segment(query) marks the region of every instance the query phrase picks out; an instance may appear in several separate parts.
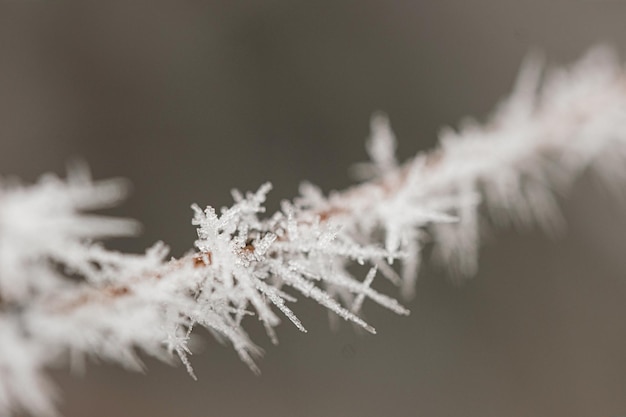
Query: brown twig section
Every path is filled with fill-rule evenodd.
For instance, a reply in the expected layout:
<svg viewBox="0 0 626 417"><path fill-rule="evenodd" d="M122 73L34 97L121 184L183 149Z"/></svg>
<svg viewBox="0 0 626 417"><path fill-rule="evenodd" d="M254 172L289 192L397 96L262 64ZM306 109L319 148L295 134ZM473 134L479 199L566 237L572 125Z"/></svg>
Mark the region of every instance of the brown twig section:
<svg viewBox="0 0 626 417"><path fill-rule="evenodd" d="M532 159L544 158L549 161L558 160L571 145L568 140L575 137L596 118L602 118L602 109L610 109L611 101L616 99L611 92L600 90L595 98L595 106L583 106L574 100L565 107L545 108L539 97L527 98L528 91L516 92L511 99L511 103L530 107L534 116L522 122L521 128L528 128L532 123L531 135L522 147L497 136L511 134L512 126L507 125L509 119L496 117L482 128L486 141L476 141L466 155L459 155L458 149L454 149L451 156L444 145L432 151L420 155L374 179L331 194L321 206L304 213L307 220L295 219L304 223L315 217L322 223L339 218L357 217L393 198L408 186L415 169L419 170L420 180L424 180L424 190L425 194L449 195L454 197L455 187L470 180L477 187L484 181L494 182L498 179L488 177ZM91 291L75 300L63 305L62 309L77 308L95 300L108 301L130 295L134 284L147 279L159 279L170 271L190 266L194 268L210 268L214 260L211 251L205 251L169 261L162 270L144 274L125 284L112 284ZM457 165L461 165L467 160L471 160L474 171L465 174L454 171ZM622 74L614 80L615 86L623 95L626 75ZM256 250L253 243L247 242L240 250L251 254ZM282 234L277 240L289 240L288 234ZM466 145L469 141L460 148L465 150Z"/></svg>
<svg viewBox="0 0 626 417"><path fill-rule="evenodd" d="M438 148L429 152L421 154L381 177L352 186L342 191L336 191L332 193L324 208L313 211L313 216L317 217L321 224L340 217L347 217L355 215L354 208L358 207L360 211L365 211L370 207L381 203L381 199L390 199L405 186L412 169L419 163L420 174L436 174L437 168L446 161L443 149ZM82 307L92 302L108 302L134 294L132 287L136 283L151 279L158 280L171 271L189 266L198 269L211 267L213 260L213 254L209 251L182 256L184 257L170 260L161 270L143 274L131 280L126 284L109 284L99 288L91 289L76 299L56 306L55 311L60 312L65 312ZM251 243L247 243L241 250L248 253L254 253L256 247ZM547 155L554 150L552 146L544 145L543 149ZM277 239L282 240L289 239L286 234Z"/></svg>
<svg viewBox="0 0 626 417"><path fill-rule="evenodd" d="M161 270L145 273L131 280L125 284L108 284L98 288L91 288L73 300L53 304L52 310L56 312L68 312L94 302L106 303L120 298L129 296L133 294L133 285L148 280L158 280L171 271L189 266L197 269L210 267L213 261L213 254L209 251L182 256L184 257L170 260ZM351 208L358 205L350 202L356 200L370 200L371 194L380 195L389 198L404 185L411 167L415 160L411 160L394 171L388 173L383 177L359 184L340 192L334 192L327 206L321 209L317 209L313 214L318 218L320 223L325 223L334 218L352 215ZM434 169L442 158L440 151L436 150L425 157L426 165L429 169ZM254 253L256 247L251 243L246 243L242 250L248 253ZM377 204L381 202L374 199L368 204ZM286 240L289 236L281 236L278 240Z"/></svg>
<svg viewBox="0 0 626 417"><path fill-rule="evenodd" d="M53 415L53 404L37 382L46 366L57 361L63 351L95 356L140 369L136 350L161 358L175 352L192 373L188 359L190 330L199 325L231 343L241 359L256 371L255 356L260 352L243 327L244 317L253 314L261 321L272 341L276 340L275 330L284 316L302 331L307 331L290 307L295 295L309 298L342 318L375 334L375 329L358 316L365 298L401 315L409 313L396 299L371 288L377 272L399 285L406 296L412 296L424 248L451 273L469 277L476 273L484 214L497 226L538 226L549 232L560 226L558 199L589 166L610 186L622 187L626 176L626 83L623 67L605 51L592 52L576 66L553 73L542 84L540 66L532 62L523 70L514 92L485 124L465 123L457 130L442 131L439 147L397 166L394 158L395 140L385 117L374 117L368 151L373 163L361 165L361 174L375 174L373 179L324 197L311 186L275 216L260 219L269 185L262 185L256 193L237 194L234 205L221 213L195 206L193 224L198 226L197 251L166 262L167 248L159 243L142 255L119 254L92 243L105 238L132 234L136 225L123 219L95 217L90 211L120 202L124 187L119 181L95 182L85 175L65 180L56 179L7 191L2 203L2 270L0 276L0 299L2 351L0 367L10 370L0 380L0 390L13 396L10 400L37 415ZM354 276L354 263L371 265L366 277ZM2 403L0 413L4 415L11 404ZM37 407L33 394L41 393Z"/></svg>
<svg viewBox="0 0 626 417"><path fill-rule="evenodd" d="M208 267L211 263L211 252L194 254L171 260L159 271L145 273L130 280L125 284L108 284L98 288L90 288L73 300L65 300L61 303L57 302L49 302L54 306L50 309L55 312L66 313L94 302L106 303L124 297L129 296L133 294L132 285L149 280L159 280L170 271L185 267L185 265L191 265L195 268L201 268Z"/></svg>

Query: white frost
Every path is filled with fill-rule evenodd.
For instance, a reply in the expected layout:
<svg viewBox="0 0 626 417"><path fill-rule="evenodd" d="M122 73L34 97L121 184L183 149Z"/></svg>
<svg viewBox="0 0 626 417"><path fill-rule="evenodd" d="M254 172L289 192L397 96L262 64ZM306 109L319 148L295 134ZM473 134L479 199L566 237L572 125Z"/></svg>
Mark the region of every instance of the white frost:
<svg viewBox="0 0 626 417"><path fill-rule="evenodd" d="M396 140L385 115L376 115L372 121L372 134L367 146L372 162L360 165L358 173L369 181L326 197L314 185L302 184L300 197L282 203L280 212L265 216L264 202L271 185L265 183L256 193L233 192L234 205L220 210L192 206L198 234L194 253L167 261L168 248L160 242L140 255L116 253L96 242L104 238L134 234L139 229L134 221L93 215L86 212L117 204L125 195L125 182L117 180L93 182L85 169L73 169L66 180L48 175L30 187L0 180L0 415L25 412L39 416L54 416L53 394L46 379L45 367L69 356L77 364L88 356L114 361L130 369L143 369L138 351L170 362L177 355L193 376L189 358L191 330L200 325L231 344L242 360L258 373L255 359L261 352L243 328L247 317L254 316L262 323L272 341L278 341L274 330L284 316L304 333L305 327L292 308L297 296L309 297L336 315L373 333L375 329L359 316L364 303L373 302L399 314L409 313L397 300L375 290L377 274L400 286L404 295L413 294L424 248L431 244L434 257L456 275L472 275L477 269L481 233L486 222L524 227L535 225L555 234L563 227L555 195L566 192L576 177L589 168L599 173L610 187L626 176L626 72L609 51L597 48L571 68L552 71L541 82L541 66L536 59L526 62L512 96L500 105L488 123L467 122L457 131L448 128L441 132L439 148L398 165L395 158ZM370 272L355 274L354 264L366 265Z"/></svg>

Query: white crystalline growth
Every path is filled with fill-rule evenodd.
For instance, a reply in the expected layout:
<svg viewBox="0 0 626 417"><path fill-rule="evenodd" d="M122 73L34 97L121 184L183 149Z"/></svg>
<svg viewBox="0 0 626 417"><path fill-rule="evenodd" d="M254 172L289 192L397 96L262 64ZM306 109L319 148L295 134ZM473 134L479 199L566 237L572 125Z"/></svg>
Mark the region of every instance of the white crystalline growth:
<svg viewBox="0 0 626 417"><path fill-rule="evenodd" d="M132 234L138 229L134 222L84 214L83 210L107 207L123 197L123 183L111 182L93 183L85 173L73 172L67 182L50 175L32 187L15 186L4 190L0 211L0 221L3 226L0 259L7 260L2 266L0 325L2 336L0 362L0 412L26 411L34 415L54 415L54 409L44 372L45 367L69 355L72 365L80 367L86 356L116 362L134 371L143 369L138 351L169 361L176 354L194 377L188 357L190 333L195 326L202 326L229 342L253 371L259 372L253 358L261 352L249 338L242 325L244 317L256 315L273 341L277 341L274 329L280 322L279 312L303 332L307 330L288 305L296 301L285 290L313 299L339 316L373 332L373 328L359 318L357 308L368 298L400 314L408 314L407 310L392 298L379 293L370 287L372 276L365 285L347 272L345 260L381 262L396 255L376 246L356 244L331 221L320 222L319 216L286 202L283 210L268 218L260 218L269 184L245 196L235 193L236 203L218 216L211 207L203 210L196 206L193 222L198 228L197 252L179 259L165 260L168 250L163 244L157 244L142 255L129 255L110 251L92 241L99 238ZM339 290L344 300L359 300L356 304L339 301L334 295Z"/></svg>
<svg viewBox="0 0 626 417"><path fill-rule="evenodd" d="M115 180L93 183L86 170L78 167L71 172L66 182L48 174L33 186L25 187L13 181L0 181L0 415L14 409L24 409L35 415L52 415L54 411L49 394L49 386L42 373L42 366L56 358L58 345L47 345L30 321L47 297L63 293L66 289L73 291L77 285L69 278L79 274L93 282L107 279L107 269L117 267L117 262L103 259L104 251L88 241L106 237L132 235L139 230L135 221L83 214L84 210L108 207L119 202L125 195L125 182ZM70 346L78 335L67 333L60 346ZM63 321L54 321L53 326L62 327Z"/></svg>
<svg viewBox="0 0 626 417"><path fill-rule="evenodd" d="M542 67L537 57L530 57L523 67L512 95L500 105L485 125L468 119L458 132L448 128L441 131L439 148L417 156L400 167L382 170L380 162L375 164L382 173L376 179L330 197L325 204L333 211L344 215L343 225L359 243L370 241L372 236L382 233L386 249L412 254L404 259L403 289L407 295L413 290L420 257L413 257L426 244L432 244L434 257L454 275L469 276L475 273L482 226L487 220L499 226L510 224L521 227L536 225L551 234L557 233L564 227L555 195L564 194L586 169L598 173L608 187L623 189L626 163L626 73L614 54L608 49L600 47L591 51L574 66L549 71L542 81ZM375 160L390 160L386 156L395 145L385 120L378 117L374 124L372 143L378 143ZM388 150L380 149L386 143Z"/></svg>
<svg viewBox="0 0 626 417"><path fill-rule="evenodd" d="M285 203L283 210L266 219L261 219L258 215L264 212L263 202L270 187L268 183L255 192L242 197L238 192L236 205L224 210L219 217L211 207L203 210L194 205L195 215L193 223L198 226L199 239L195 243L200 253L210 254L209 267L205 268L205 282L213 287L202 291L199 300L203 300L206 295L223 297L225 305L241 314L235 314L237 325L244 316L246 309L252 308L264 325L272 340L276 341L273 329L281 320L269 306L273 305L301 330L306 330L286 304L293 299L284 293L282 287L291 287L299 294L313 299L345 319L353 322L374 333L374 329L332 297L323 287L329 286L353 296L363 294L382 305L400 314L408 314L407 310L394 300L369 288L363 287L359 279L352 277L345 268L347 261L380 261L396 255L375 246L360 246L331 222L321 222L319 215L304 207ZM251 363L245 351L238 349L243 359Z"/></svg>
<svg viewBox="0 0 626 417"><path fill-rule="evenodd" d="M138 230L138 224L131 220L107 218L95 215L79 214L87 210L109 207L118 203L126 194L125 182L118 180L92 183L86 170L77 168L71 171L67 182L50 175L43 177L35 186L25 187L15 184L0 184L0 292L4 301L21 300L33 293L52 288L64 282L64 273L49 266L55 262L77 272L85 272L93 268L89 261L94 256L89 245L83 244L86 240L117 236L134 235ZM88 277L97 277L89 273Z"/></svg>
<svg viewBox="0 0 626 417"><path fill-rule="evenodd" d="M0 415L25 412L38 416L55 416L52 393L45 377L45 367L68 358L76 368L88 357L102 358L132 369L142 369L139 351L171 362L177 355L192 375L189 341L193 327L202 326L230 344L253 371L258 371L254 360L260 351L244 330L244 318L254 316L264 325L271 340L277 342L275 327L285 318L303 332L307 327L292 310L297 297L309 297L336 315L373 333L375 329L358 315L363 304L372 301L401 315L409 312L395 299L374 290L378 273L399 285L405 295L412 295L424 247L431 244L433 256L454 274L466 276L476 272L482 227L486 221L525 227L536 224L551 232L562 227L555 194L566 192L576 177L589 168L600 173L607 185L617 187L626 175L626 83L624 70L611 53L598 48L571 68L553 71L541 82L541 67L535 59L525 65L514 91L485 125L467 121L459 131L446 130L441 133L439 148L398 165L394 156L396 140L385 115L374 116L368 150L373 162L360 165L359 173L368 181L327 197L311 184L302 185L300 198L283 202L279 212L266 216L263 205L270 187L267 183L254 193L234 192L235 204L218 213L212 208L193 207L198 236L193 253L167 261L168 248L159 242L140 256L114 252L94 242L104 238L136 233L136 222L85 213L117 204L125 194L123 181L92 182L85 170L73 170L66 181L50 175L27 187L0 180ZM354 264L366 265L361 274L355 274Z"/></svg>

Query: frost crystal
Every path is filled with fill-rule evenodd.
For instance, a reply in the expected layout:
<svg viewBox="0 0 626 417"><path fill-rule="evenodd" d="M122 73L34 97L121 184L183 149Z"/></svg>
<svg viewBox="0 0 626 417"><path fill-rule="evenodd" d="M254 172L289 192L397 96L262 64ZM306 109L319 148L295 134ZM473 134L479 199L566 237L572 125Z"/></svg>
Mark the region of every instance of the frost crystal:
<svg viewBox="0 0 626 417"><path fill-rule="evenodd" d="M193 377L189 343L192 329L200 325L231 344L244 362L256 373L255 357L261 353L244 329L244 319L252 315L262 322L272 342L277 342L276 327L284 317L303 332L307 331L292 309L298 295L312 299L336 315L373 333L375 329L358 315L364 303L373 302L401 315L409 312L394 299L373 289L377 274L400 286L405 296L413 293L424 246L431 245L434 258L456 275L465 276L476 272L481 232L485 223L526 227L536 225L554 234L562 227L555 194L565 192L579 174L591 167L611 186L615 178L626 178L626 82L623 69L609 52L597 48L570 69L554 71L541 83L541 67L536 59L526 62L513 93L484 126L470 120L458 131L447 129L441 133L439 148L398 165L394 155L396 140L385 115L376 115L372 121L372 134L366 148L373 162L359 165L356 173L368 181L327 197L311 184L302 184L300 197L282 203L280 212L266 216L264 202L271 185L265 184L253 193L233 192L234 205L219 211L194 205L193 223L197 228L195 251L179 259L167 260L168 248L159 242L142 255L116 253L95 242L104 238L136 233L136 222L93 215L85 212L117 204L125 195L125 184L119 180L93 182L85 169L73 169L66 181L49 175L30 187L0 180L0 415L24 412L39 416L54 416L53 396L43 369L67 356L78 367L87 356L114 361L130 369L142 369L139 352L170 361L177 356Z"/></svg>

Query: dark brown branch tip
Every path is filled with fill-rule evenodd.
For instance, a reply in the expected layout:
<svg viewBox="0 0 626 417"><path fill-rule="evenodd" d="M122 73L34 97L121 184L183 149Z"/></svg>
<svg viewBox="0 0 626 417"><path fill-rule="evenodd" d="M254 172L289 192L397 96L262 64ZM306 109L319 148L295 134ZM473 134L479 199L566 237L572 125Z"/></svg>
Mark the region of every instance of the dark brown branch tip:
<svg viewBox="0 0 626 417"><path fill-rule="evenodd" d="M200 253L193 256L193 266L196 268L201 268L210 265L212 262L212 256L211 252L203 252L205 253Z"/></svg>
<svg viewBox="0 0 626 417"><path fill-rule="evenodd" d="M104 290L105 295L113 298L122 296L130 294L131 290L126 286L118 286L116 287L109 287Z"/></svg>

